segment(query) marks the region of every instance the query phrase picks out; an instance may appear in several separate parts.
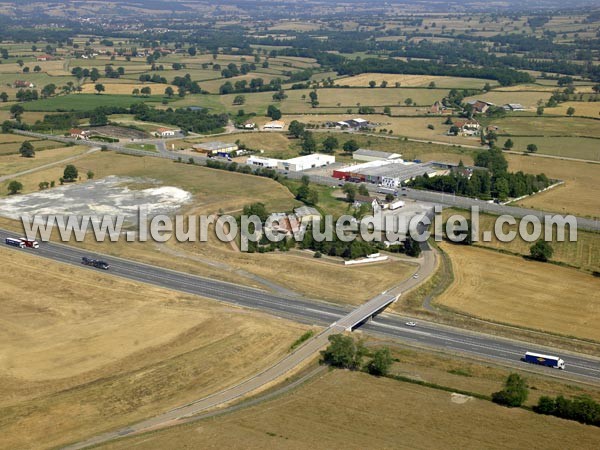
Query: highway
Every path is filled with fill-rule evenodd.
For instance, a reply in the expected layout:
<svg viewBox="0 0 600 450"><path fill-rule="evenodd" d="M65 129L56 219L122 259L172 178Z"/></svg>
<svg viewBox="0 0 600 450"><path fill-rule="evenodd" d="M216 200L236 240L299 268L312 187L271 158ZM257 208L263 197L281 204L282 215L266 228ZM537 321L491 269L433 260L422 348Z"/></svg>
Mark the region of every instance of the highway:
<svg viewBox="0 0 600 450"><path fill-rule="evenodd" d="M327 326L354 311L352 307L303 298L289 297L222 281L214 280L141 263L97 254L65 245L52 243L42 243L39 249L20 249L12 247L17 252L25 252L91 270L102 270L81 265L81 257L86 256L104 260L111 265L108 274L208 298L243 307L255 309L303 323ZM558 350L493 336L389 314L382 314L362 326L361 330L413 344L489 359L501 363L530 369L533 367L519 361L527 350L554 355ZM576 375L593 382L600 382L600 359L560 350L559 355L566 361L566 371L560 371L534 365L536 371L569 378L570 375ZM14 233L0 229L1 243L7 237L20 237ZM405 322L410 320L418 321L418 327L406 327ZM406 283L417 284L418 280L410 278Z"/></svg>

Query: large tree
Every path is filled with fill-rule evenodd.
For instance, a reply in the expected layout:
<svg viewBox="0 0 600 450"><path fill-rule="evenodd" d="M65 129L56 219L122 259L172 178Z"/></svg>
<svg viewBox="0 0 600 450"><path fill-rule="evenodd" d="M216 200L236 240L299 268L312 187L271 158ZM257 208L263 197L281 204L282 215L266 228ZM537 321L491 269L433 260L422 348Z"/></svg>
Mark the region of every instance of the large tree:
<svg viewBox="0 0 600 450"><path fill-rule="evenodd" d="M70 164L65 167L63 175L63 179L66 181L73 181L77 179L78 177L78 172L77 168L73 165Z"/></svg>
<svg viewBox="0 0 600 450"><path fill-rule="evenodd" d="M339 147L339 143L336 137L332 136L327 136L323 142L323 151L326 153L332 153Z"/></svg>
<svg viewBox="0 0 600 450"><path fill-rule="evenodd" d="M355 342L351 336L347 336L340 334L336 334L328 337L329 343L330 343L326 350L321 352L322 358L325 363L335 367L344 368L354 370L360 369L362 365L362 360L366 353L366 350L361 341Z"/></svg>
<svg viewBox="0 0 600 450"><path fill-rule="evenodd" d="M35 156L35 151L33 145L28 141L24 141L21 146L19 151L20 151L21 156L28 158L31 158Z"/></svg>
<svg viewBox="0 0 600 450"><path fill-rule="evenodd" d="M387 375L393 363L393 359L390 350L387 348L381 348L376 351L373 355L372 360L368 363L367 368L368 372L373 375L379 376L383 376Z"/></svg>
<svg viewBox="0 0 600 450"><path fill-rule="evenodd" d="M19 181L13 180L8 185L8 190L9 194L13 195L18 193L19 192L23 189L23 185Z"/></svg>

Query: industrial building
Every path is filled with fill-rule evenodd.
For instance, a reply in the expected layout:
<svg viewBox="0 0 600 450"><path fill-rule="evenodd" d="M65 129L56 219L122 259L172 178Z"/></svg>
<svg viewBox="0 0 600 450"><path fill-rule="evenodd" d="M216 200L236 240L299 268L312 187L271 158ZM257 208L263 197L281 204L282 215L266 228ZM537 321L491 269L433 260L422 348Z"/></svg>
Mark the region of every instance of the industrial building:
<svg viewBox="0 0 600 450"><path fill-rule="evenodd" d="M396 188L402 184L411 180L418 176L422 176L426 174L431 177L439 174L441 170L432 163L405 163L401 161L384 161L378 160L334 170L332 177L348 181L371 183L391 188Z"/></svg>
<svg viewBox="0 0 600 450"><path fill-rule="evenodd" d="M258 156L250 156L246 162L246 164L254 166L270 168L275 168L286 171L303 171L308 169L326 166L335 162L335 156L316 153L308 155L298 157L287 160L283 160Z"/></svg>
<svg viewBox="0 0 600 450"><path fill-rule="evenodd" d="M401 160L401 154L396 153L392 153L361 148L353 153L353 159L359 161L363 161L367 162L374 161L378 161Z"/></svg>
<svg viewBox="0 0 600 450"><path fill-rule="evenodd" d="M206 154L211 156L215 156L228 157L237 156L238 146L235 144L216 141L211 141L213 142L208 142L196 144L193 145L193 149L198 152Z"/></svg>

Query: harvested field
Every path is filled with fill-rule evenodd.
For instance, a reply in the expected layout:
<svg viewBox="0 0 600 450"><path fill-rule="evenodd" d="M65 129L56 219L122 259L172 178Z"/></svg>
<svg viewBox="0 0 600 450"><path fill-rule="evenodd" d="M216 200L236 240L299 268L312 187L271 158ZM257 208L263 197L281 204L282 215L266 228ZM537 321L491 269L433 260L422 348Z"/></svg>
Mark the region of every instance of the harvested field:
<svg viewBox="0 0 600 450"><path fill-rule="evenodd" d="M375 81L379 87L382 81L387 81L389 89L394 87L397 82L403 87L428 87L432 81L436 87L443 88L460 88L464 89L483 88L487 82L492 86L497 85L496 81L473 78L452 77L446 76L422 75L394 74L366 73L354 76L339 78L335 81L336 85L356 87L368 87L370 81Z"/></svg>
<svg viewBox="0 0 600 450"><path fill-rule="evenodd" d="M518 202L519 205L550 211L573 214L581 216L600 217L600 187L597 181L600 174L600 165L588 163L560 160L549 158L512 155L506 155L511 171L521 171L531 173L544 173L549 177L565 180L565 185L546 192L532 196Z"/></svg>
<svg viewBox="0 0 600 450"><path fill-rule="evenodd" d="M25 253L1 248L0 256L7 264L2 265L2 290L8 300L0 301L0 346L3 357L0 361L0 445L4 448L51 448L141 419L219 390L255 373L287 352L291 343L307 328L289 322L195 297L123 280L76 267L53 264Z"/></svg>
<svg viewBox="0 0 600 450"><path fill-rule="evenodd" d="M576 270L525 260L519 257L506 255L489 250L443 243L442 248L451 257L455 280L451 285L435 302L441 305L484 319L559 334L600 341L600 330L593 325L600 319L600 279ZM508 273L516 274L510 280L510 290L506 286Z"/></svg>
<svg viewBox="0 0 600 450"><path fill-rule="evenodd" d="M383 378L376 378L362 373L334 370L304 385L297 390L263 404L215 418L102 446L103 449L193 448L211 442L216 448L249 449L279 448L286 449L312 448L317 449L338 448L343 441L344 447L352 449L377 448L429 448L494 449L517 448L526 440L530 449L557 448L556 443L566 440L577 440L578 449L593 449L600 438L600 432L597 428L517 409L503 408L486 401L470 398L465 402L453 402L454 394Z"/></svg>
<svg viewBox="0 0 600 450"><path fill-rule="evenodd" d="M43 165L85 153L90 148L86 146L75 146L71 147L65 147L55 148L36 152L35 158L24 158L17 154L3 155L0 159L0 176L8 175L38 167ZM15 144L15 151L17 151L21 144ZM4 145L0 145L0 148L5 148Z"/></svg>

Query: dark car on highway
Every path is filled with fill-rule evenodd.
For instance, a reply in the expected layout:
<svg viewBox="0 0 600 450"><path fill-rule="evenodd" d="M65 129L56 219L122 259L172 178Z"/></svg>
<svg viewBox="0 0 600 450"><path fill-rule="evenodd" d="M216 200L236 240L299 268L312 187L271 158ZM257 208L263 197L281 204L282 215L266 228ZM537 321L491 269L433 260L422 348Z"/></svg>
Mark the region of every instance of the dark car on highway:
<svg viewBox="0 0 600 450"><path fill-rule="evenodd" d="M91 266L105 270L108 270L110 266L108 263L103 261L85 257L82 257L82 264L89 266Z"/></svg>

